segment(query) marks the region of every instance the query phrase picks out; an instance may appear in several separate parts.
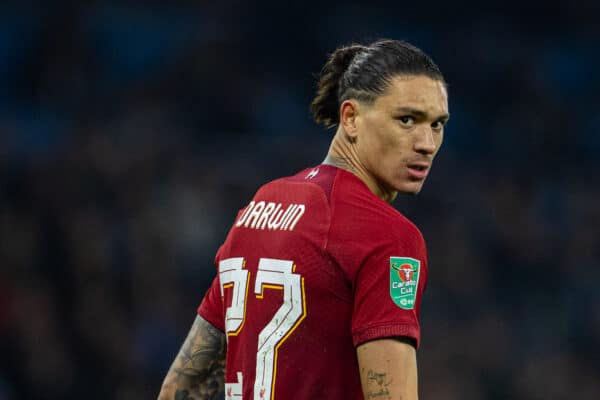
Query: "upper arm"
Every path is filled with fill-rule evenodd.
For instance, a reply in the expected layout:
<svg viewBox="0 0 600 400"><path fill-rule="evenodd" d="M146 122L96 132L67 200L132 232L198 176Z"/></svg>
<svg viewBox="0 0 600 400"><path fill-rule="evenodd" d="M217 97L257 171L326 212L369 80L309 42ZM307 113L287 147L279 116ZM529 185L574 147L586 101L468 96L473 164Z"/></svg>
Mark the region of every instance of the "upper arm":
<svg viewBox="0 0 600 400"><path fill-rule="evenodd" d="M356 216L359 223L345 224L351 226L345 232L340 226L335 229L335 237L329 242L329 249L334 260L344 272L353 295L352 323L351 330L354 345L386 337L410 337L415 340L418 348L421 334L419 323L420 307L427 280L427 259L424 239L416 227L399 216L390 213L388 221L384 221L378 213L366 213ZM372 217L368 222L366 217Z"/></svg>
<svg viewBox="0 0 600 400"><path fill-rule="evenodd" d="M357 354L362 388L365 400L373 399L382 400L417 400L418 394L416 352L415 347L407 341L393 338L387 338L366 342L357 347Z"/></svg>
<svg viewBox="0 0 600 400"><path fill-rule="evenodd" d="M226 350L226 335L200 316L196 316L193 324L180 350L170 368L165 378L158 399L188 398L188 394L205 393L223 393L223 374Z"/></svg>
<svg viewBox="0 0 600 400"><path fill-rule="evenodd" d="M189 376L205 377L217 364L225 359L226 345L226 339L225 334L213 326L200 316L196 316L193 324L184 342L172 367L184 374Z"/></svg>

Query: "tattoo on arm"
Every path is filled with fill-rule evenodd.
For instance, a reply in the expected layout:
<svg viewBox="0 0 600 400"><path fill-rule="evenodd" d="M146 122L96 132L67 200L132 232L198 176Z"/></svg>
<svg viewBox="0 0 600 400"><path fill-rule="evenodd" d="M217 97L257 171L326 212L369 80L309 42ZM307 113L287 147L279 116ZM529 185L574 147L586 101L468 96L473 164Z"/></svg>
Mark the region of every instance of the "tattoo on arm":
<svg viewBox="0 0 600 400"><path fill-rule="evenodd" d="M172 368L175 372L191 377L206 377L215 365L220 359L224 359L225 351L225 335L200 317L197 317L186 340L183 345Z"/></svg>
<svg viewBox="0 0 600 400"><path fill-rule="evenodd" d="M187 337L165 378L158 400L211 400L224 398L224 373L226 346L226 336L201 317L197 316Z"/></svg>
<svg viewBox="0 0 600 400"><path fill-rule="evenodd" d="M391 383L386 373L375 371L370 369L367 374L367 384L366 399L390 399L389 385Z"/></svg>

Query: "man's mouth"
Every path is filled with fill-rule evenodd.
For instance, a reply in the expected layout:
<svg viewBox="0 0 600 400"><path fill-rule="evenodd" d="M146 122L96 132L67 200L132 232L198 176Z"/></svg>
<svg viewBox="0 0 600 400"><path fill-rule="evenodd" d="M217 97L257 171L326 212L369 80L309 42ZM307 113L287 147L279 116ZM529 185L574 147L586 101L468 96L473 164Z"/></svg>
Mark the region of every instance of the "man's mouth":
<svg viewBox="0 0 600 400"><path fill-rule="evenodd" d="M413 162L415 163L411 163L407 164L408 171L410 176L419 179L423 179L427 176L430 165L430 164L423 162Z"/></svg>

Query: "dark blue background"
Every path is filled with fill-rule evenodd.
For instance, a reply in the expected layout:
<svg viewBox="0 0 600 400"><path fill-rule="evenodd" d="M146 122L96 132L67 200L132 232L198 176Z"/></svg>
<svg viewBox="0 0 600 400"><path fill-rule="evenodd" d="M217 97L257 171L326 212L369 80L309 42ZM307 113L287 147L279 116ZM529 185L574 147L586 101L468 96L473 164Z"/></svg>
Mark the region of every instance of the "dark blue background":
<svg viewBox="0 0 600 400"><path fill-rule="evenodd" d="M340 1L250 2L225 0L177 2L69 1L1 3L0 12L0 399L143 399L156 397L162 380L195 315L195 310L214 274L213 256L235 215L261 183L322 161L333 133L313 124L308 110L317 74L329 53L339 45L385 37L408 40L431 54L449 81L451 119L441 151L422 194L399 198L394 205L420 226L430 247L430 278L422 313L423 344L419 352L420 388L422 399L600 399L600 289L600 195L599 176L600 126L600 28L597 2L532 1L511 4L492 0L478 6L438 1L407 5L400 2L372 1L367 4Z"/></svg>

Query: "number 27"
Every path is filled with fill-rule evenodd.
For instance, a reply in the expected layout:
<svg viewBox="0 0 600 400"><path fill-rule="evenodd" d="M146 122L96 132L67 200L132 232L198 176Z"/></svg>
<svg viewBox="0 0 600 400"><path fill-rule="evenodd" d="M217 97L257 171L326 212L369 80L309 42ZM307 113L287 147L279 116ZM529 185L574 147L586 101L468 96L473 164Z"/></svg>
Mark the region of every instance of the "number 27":
<svg viewBox="0 0 600 400"><path fill-rule="evenodd" d="M306 309L304 291L304 280L300 275L293 272L294 261L266 258L261 258L259 262L254 291L257 298L263 298L265 288L278 289L283 289L283 302L270 321L259 334L256 367L256 375L254 387L254 400L265 400L273 397L277 359L277 350L306 316ZM219 265L219 272L221 295L224 296L224 289L232 287L232 298L231 305L226 309L225 326L227 336L237 336L243 328L246 315L246 303L248 292L250 272L244 268L245 261L242 257L220 260ZM225 383L226 400L242 400L242 372L236 372L238 383Z"/></svg>

